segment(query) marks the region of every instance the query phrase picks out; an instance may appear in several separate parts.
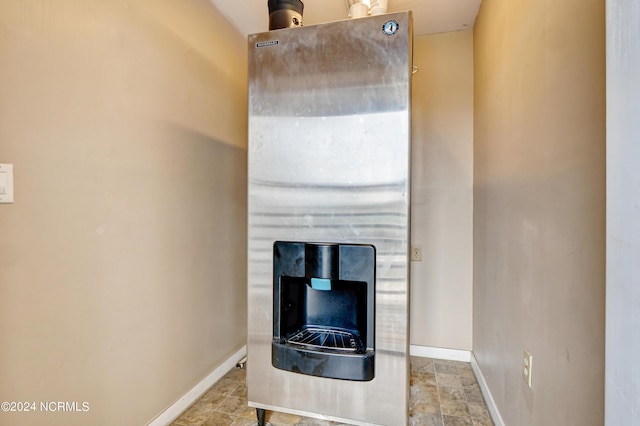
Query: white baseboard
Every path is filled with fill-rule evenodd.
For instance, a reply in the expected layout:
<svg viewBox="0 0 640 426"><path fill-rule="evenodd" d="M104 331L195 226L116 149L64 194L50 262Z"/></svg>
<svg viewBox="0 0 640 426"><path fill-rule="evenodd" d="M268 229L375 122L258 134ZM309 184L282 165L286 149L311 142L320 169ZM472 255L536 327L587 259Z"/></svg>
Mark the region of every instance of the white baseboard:
<svg viewBox="0 0 640 426"><path fill-rule="evenodd" d="M413 356L431 358L455 361L470 362L471 358L471 351L442 348L422 346L410 345L410 355Z"/></svg>
<svg viewBox="0 0 640 426"><path fill-rule="evenodd" d="M478 363L474 355L471 353L471 359L470 363L475 375L486 403L487 407L496 426L506 426L500 414L486 382L483 376Z"/></svg>
<svg viewBox="0 0 640 426"><path fill-rule="evenodd" d="M244 346L225 361L224 363L214 370L206 377L157 417L147 424L150 426L164 426L168 425L172 422L191 405L196 401L215 383L219 380L237 364L246 354L247 348Z"/></svg>

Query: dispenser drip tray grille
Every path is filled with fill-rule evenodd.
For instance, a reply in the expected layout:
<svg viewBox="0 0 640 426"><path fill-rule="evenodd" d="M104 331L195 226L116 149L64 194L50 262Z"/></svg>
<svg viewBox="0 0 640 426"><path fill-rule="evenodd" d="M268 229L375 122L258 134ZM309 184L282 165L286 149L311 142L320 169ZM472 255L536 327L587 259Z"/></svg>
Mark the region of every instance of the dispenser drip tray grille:
<svg viewBox="0 0 640 426"><path fill-rule="evenodd" d="M363 353L365 349L357 333L346 330L327 327L311 326L306 326L287 339L287 343L305 346L307 347L327 349L359 353Z"/></svg>

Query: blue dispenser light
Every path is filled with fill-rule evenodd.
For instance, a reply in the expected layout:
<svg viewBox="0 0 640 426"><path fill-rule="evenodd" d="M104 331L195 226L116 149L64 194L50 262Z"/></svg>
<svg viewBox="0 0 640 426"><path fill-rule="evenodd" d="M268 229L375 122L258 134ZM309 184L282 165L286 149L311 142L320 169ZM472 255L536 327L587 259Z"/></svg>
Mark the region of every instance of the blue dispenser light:
<svg viewBox="0 0 640 426"><path fill-rule="evenodd" d="M317 278L311 278L311 286L313 289L326 291L330 291L331 289L331 280L329 279Z"/></svg>

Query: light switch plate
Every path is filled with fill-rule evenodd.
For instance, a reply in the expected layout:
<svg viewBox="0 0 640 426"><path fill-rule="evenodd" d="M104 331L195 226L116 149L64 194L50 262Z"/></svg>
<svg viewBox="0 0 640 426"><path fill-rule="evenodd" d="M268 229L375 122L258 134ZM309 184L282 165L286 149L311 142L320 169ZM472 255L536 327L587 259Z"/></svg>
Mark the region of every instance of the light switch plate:
<svg viewBox="0 0 640 426"><path fill-rule="evenodd" d="M13 175L13 164L4 164L0 163L0 203L14 203Z"/></svg>

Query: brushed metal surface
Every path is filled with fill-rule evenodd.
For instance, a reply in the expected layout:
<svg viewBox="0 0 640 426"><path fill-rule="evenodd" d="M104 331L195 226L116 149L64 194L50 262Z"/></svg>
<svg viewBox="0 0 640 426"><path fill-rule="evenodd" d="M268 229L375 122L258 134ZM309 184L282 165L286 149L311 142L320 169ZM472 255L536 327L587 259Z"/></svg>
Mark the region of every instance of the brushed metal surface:
<svg viewBox="0 0 640 426"><path fill-rule="evenodd" d="M405 12L300 28L279 30L249 36L249 68L248 225L248 344L247 381L249 406L361 424L406 425L409 382L408 366L409 220L411 42L411 13ZM373 244L377 248L376 293L376 341L375 378L367 383L315 377L280 370L271 366L273 242L277 240ZM386 35L382 27L391 19L398 24L397 33Z"/></svg>

